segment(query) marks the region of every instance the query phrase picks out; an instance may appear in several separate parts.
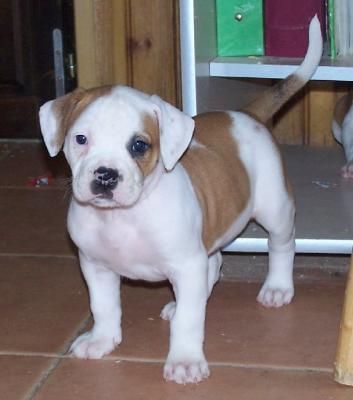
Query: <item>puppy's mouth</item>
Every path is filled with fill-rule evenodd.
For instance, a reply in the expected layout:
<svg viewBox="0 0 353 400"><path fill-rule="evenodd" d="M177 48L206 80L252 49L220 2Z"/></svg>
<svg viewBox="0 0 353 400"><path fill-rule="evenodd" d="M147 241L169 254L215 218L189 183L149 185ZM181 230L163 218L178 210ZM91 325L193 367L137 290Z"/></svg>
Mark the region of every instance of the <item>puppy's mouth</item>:
<svg viewBox="0 0 353 400"><path fill-rule="evenodd" d="M119 207L119 204L115 201L113 197L113 193L108 197L105 193L103 196L103 194L96 196L92 199L89 202L93 205L100 208L112 208Z"/></svg>
<svg viewBox="0 0 353 400"><path fill-rule="evenodd" d="M112 208L119 207L118 202L114 196L113 190L107 188L99 193L94 193L90 190L82 191L78 190L73 187L73 194L75 198L79 203L86 204L90 204L97 207L102 208Z"/></svg>
<svg viewBox="0 0 353 400"><path fill-rule="evenodd" d="M113 190L117 187L118 181L118 175L114 180L109 176L108 178L106 177L107 173L103 174L103 180L101 176L96 179L92 180L90 186L90 190L94 197L91 202L95 205L101 207L107 207L107 206L111 207L115 205L114 196Z"/></svg>
<svg viewBox="0 0 353 400"><path fill-rule="evenodd" d="M108 186L101 189L99 191L93 190L91 190L94 195L95 195L97 199L112 200L114 196L114 194L113 192Z"/></svg>
<svg viewBox="0 0 353 400"><path fill-rule="evenodd" d="M89 204L97 208L128 208L134 205L140 196L141 192L141 188L136 188L134 184L128 184L121 178L113 179L104 175L103 174L103 179L90 179L92 180L83 179L82 174L73 179L73 195L78 202L82 204Z"/></svg>

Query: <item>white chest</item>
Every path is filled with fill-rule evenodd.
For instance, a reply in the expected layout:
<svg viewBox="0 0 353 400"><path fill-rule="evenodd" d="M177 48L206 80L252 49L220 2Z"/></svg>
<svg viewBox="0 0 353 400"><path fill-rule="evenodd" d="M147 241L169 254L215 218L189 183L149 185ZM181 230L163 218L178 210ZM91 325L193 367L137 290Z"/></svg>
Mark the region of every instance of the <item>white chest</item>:
<svg viewBox="0 0 353 400"><path fill-rule="evenodd" d="M95 260L112 269L122 276L134 279L142 279L152 281L162 280L167 278L162 252L155 236L152 232L154 228L149 224L145 225L138 221L124 216L119 216L119 213L107 210L101 210L93 212L91 208L83 208L78 207L73 203L70 208L68 219L68 226L70 235L80 251L90 258Z"/></svg>
<svg viewBox="0 0 353 400"><path fill-rule="evenodd" d="M133 279L141 279L151 281L170 279L175 270L190 260L202 248L202 213L192 186L183 169L177 166L171 173L165 174L156 187L146 197L142 197L133 207L126 209L96 209L90 205L84 206L73 200L70 206L68 218L68 228L72 239L81 252L96 262L114 270L120 275Z"/></svg>

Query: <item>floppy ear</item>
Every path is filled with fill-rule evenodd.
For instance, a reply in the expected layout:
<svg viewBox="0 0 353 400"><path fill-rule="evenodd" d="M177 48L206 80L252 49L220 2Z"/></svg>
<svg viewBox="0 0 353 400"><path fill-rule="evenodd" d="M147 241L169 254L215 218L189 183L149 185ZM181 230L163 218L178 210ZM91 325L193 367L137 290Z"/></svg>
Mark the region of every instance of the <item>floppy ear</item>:
<svg viewBox="0 0 353 400"><path fill-rule="evenodd" d="M66 132L63 125L65 118L70 115L82 97L84 90L79 88L72 92L56 99L45 103L45 104L40 107L39 116L41 130L44 141L50 155L52 157L56 156L59 152L64 142Z"/></svg>
<svg viewBox="0 0 353 400"><path fill-rule="evenodd" d="M47 102L43 105L40 108L39 116L41 129L43 138L48 151L51 157L56 156L60 150L63 144L64 138L59 133L59 128L60 122L58 114L55 110L55 100Z"/></svg>
<svg viewBox="0 0 353 400"><path fill-rule="evenodd" d="M151 96L151 100L154 104L159 124L160 134L160 145L161 157L164 165L167 170L172 170L175 165L189 145L192 138L194 127L194 120L190 117L176 108L155 95Z"/></svg>

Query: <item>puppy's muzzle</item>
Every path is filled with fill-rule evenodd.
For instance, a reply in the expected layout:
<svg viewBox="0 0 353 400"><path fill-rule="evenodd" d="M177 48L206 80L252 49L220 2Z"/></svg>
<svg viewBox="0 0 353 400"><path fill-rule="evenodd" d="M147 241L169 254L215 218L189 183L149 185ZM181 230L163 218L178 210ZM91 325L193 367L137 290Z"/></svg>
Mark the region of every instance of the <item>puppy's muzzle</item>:
<svg viewBox="0 0 353 400"><path fill-rule="evenodd" d="M108 168L103 166L101 166L94 171L94 179L91 183L91 190L94 195L99 195L102 197L110 199L114 196L112 191L117 187L120 178L118 170L112 168Z"/></svg>

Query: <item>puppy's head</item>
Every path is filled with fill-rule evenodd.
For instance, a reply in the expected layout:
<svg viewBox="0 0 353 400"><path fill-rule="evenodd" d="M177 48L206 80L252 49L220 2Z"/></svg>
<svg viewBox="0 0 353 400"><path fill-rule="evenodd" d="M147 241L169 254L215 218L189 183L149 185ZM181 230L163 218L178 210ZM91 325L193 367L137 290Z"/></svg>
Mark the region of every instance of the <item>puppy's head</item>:
<svg viewBox="0 0 353 400"><path fill-rule="evenodd" d="M192 119L156 96L150 96L128 87L118 86L98 88L87 90L79 89L58 99L45 103L40 110L40 123L45 143L51 156L55 156L63 145L65 155L72 171L73 181L73 194L79 202L91 204L98 207L129 207L137 201L146 186L161 169L172 170L190 143L194 127L194 123Z"/></svg>

